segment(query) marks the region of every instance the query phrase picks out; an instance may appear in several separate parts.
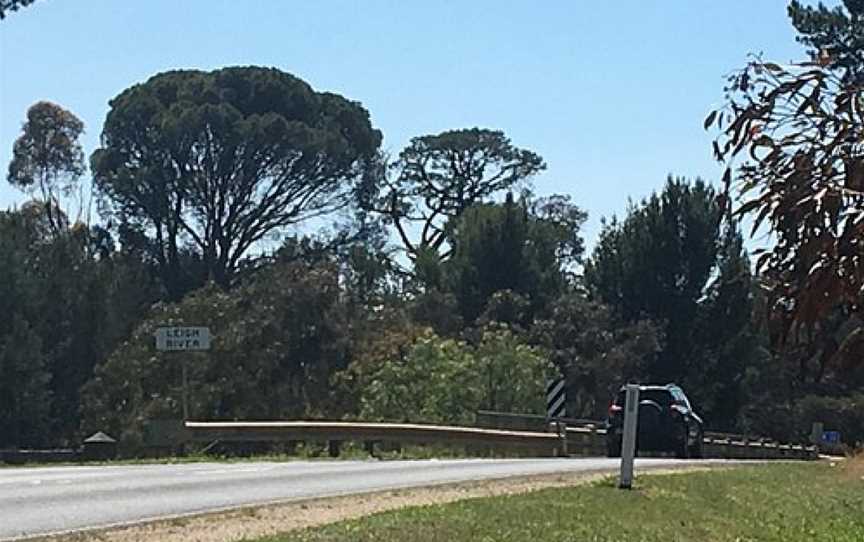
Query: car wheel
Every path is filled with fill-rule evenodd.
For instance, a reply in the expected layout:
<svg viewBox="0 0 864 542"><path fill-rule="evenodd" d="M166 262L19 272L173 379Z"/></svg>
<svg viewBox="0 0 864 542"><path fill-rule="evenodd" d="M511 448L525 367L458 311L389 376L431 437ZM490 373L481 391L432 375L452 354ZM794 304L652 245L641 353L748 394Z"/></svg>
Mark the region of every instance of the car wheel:
<svg viewBox="0 0 864 542"><path fill-rule="evenodd" d="M700 430L697 436L697 440L690 449L690 456L693 458L703 458L704 454L704 436L702 431Z"/></svg>
<svg viewBox="0 0 864 542"><path fill-rule="evenodd" d="M686 423L682 425L682 435L680 441L676 443L676 447L675 454L676 458L681 459L688 459L690 456L690 450L688 438L689 434L688 429Z"/></svg>

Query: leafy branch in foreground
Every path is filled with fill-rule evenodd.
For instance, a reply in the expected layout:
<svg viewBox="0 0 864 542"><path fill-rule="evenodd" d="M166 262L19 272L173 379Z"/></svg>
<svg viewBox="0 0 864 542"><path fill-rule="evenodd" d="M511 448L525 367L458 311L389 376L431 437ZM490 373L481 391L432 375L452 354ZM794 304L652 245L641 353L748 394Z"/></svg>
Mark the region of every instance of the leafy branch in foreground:
<svg viewBox="0 0 864 542"><path fill-rule="evenodd" d="M756 268L771 280L773 309L783 322L785 336L803 328L813 328L839 306L848 313L858 313L864 286L864 262L860 238L864 232L864 99L861 85L849 81L832 68L830 58L785 66L754 58L743 69L729 76L725 104L707 116L704 127L719 131L713 146L716 158L727 165L723 180L728 198L734 186L741 201L733 214L754 216L751 236L766 224L775 239L772 248L756 250Z"/></svg>

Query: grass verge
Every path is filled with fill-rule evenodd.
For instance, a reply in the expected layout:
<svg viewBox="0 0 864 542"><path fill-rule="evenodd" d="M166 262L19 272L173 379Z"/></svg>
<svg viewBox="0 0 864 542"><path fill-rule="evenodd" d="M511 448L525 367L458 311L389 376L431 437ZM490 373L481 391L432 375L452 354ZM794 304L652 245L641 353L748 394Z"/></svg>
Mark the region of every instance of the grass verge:
<svg viewBox="0 0 864 542"><path fill-rule="evenodd" d="M261 539L255 542L426 541L614 541L774 541L793 542L802 541L861 542L864 538L864 458L842 463L783 463L722 470L640 477L633 491L618 491L612 478L581 487L542 490L535 493L468 500L447 504L408 508Z"/></svg>

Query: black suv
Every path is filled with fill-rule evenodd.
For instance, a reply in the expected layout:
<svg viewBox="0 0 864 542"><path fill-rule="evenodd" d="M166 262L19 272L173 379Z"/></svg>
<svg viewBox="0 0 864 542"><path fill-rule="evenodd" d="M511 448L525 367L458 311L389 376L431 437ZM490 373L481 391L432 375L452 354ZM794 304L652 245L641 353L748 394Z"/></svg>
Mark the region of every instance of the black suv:
<svg viewBox="0 0 864 542"><path fill-rule="evenodd" d="M674 384L660 385L640 385L637 433L637 450L674 452L678 458L702 457L703 435L703 420L695 413L682 389ZM626 388L622 386L619 392L610 405L606 425L607 433L606 437L607 455L611 457L618 457L621 453Z"/></svg>

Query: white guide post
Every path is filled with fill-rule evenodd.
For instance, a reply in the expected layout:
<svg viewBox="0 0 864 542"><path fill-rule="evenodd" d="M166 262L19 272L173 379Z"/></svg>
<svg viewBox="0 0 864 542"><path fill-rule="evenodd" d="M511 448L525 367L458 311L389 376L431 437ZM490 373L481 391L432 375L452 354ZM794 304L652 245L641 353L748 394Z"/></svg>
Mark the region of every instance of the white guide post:
<svg viewBox="0 0 864 542"><path fill-rule="evenodd" d="M627 384L626 389L626 400L625 404L621 454L621 464L619 484L619 488L626 489L631 489L634 472L634 460L636 449L637 423L638 417L639 391L638 385Z"/></svg>

